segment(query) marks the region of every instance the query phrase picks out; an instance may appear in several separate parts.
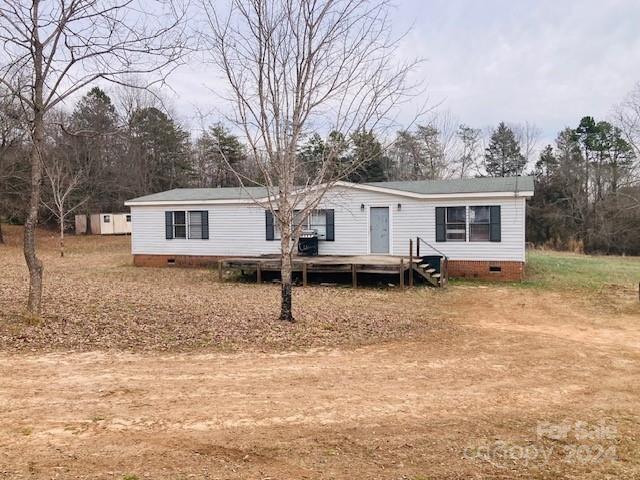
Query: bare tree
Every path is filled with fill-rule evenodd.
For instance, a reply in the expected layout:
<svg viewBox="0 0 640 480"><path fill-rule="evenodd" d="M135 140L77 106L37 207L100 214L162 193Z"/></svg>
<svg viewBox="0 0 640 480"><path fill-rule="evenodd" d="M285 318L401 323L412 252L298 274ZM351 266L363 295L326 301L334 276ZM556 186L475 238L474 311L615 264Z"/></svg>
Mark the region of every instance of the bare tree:
<svg viewBox="0 0 640 480"><path fill-rule="evenodd" d="M47 113L72 95L98 80L122 83L125 75L156 73L154 80L162 79L173 67L183 53L184 45L181 27L185 12L170 0L154 2L155 14L141 0L33 0L26 2L11 0L0 0L0 84L7 88L20 102L26 114L31 136L30 164L31 170L29 204L24 229L24 254L29 271L30 284L27 310L30 315L39 316L41 309L43 265L36 252L36 235L42 176L42 163Z"/></svg>
<svg viewBox="0 0 640 480"><path fill-rule="evenodd" d="M525 166L530 163L534 156L541 136L541 131L537 126L527 121L521 124L516 124L511 127L515 134L517 142L519 143L521 151L525 159Z"/></svg>
<svg viewBox="0 0 640 480"><path fill-rule="evenodd" d="M455 175L461 178L467 177L478 170L480 160L481 138L482 133L480 129L476 129L464 124L460 124L456 134L458 138L459 146L458 154L453 162Z"/></svg>
<svg viewBox="0 0 640 480"><path fill-rule="evenodd" d="M60 256L64 258L64 235L67 217L79 208L89 200L88 196L80 198L73 196L82 185L83 173L81 170L73 171L69 161L64 156L54 153L52 160L44 162L44 170L47 181L47 187L48 198L43 200L42 204L54 215L58 222L59 226L59 242Z"/></svg>
<svg viewBox="0 0 640 480"><path fill-rule="evenodd" d="M616 125L621 129L626 139L633 148L640 159L640 81L626 97L620 105L616 106L614 117Z"/></svg>
<svg viewBox="0 0 640 480"><path fill-rule="evenodd" d="M292 257L301 228L301 222L295 222L293 217L305 218L318 206L326 191L358 165L349 164L346 168L339 162L340 150L328 146L312 171L298 157L298 147L305 133L312 131L326 132L328 145L332 145L328 134L345 138L352 132L369 131L387 126L391 110L408 94L406 76L415 62L399 65L392 60L398 54L398 40L391 37L389 19L389 2L385 0L229 0L221 9L220 2L201 0L208 22L205 41L213 61L221 70L229 87L234 113L230 120L241 129L249 148L248 155L253 159L268 193L266 200L253 199L272 213L280 230L281 282L281 320L292 321ZM243 185L249 182L238 172L237 176Z"/></svg>

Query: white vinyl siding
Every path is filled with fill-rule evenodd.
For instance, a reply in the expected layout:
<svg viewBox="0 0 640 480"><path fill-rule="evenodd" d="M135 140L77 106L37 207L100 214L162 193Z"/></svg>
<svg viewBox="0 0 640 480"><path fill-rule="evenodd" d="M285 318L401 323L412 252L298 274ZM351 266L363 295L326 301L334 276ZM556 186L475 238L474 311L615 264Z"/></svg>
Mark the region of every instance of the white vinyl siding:
<svg viewBox="0 0 640 480"><path fill-rule="evenodd" d="M367 255L369 251L369 206L388 206L390 215L390 231L391 255L408 255L409 240L420 236L454 260L502 260L525 261L525 198L486 197L434 200L413 199L384 193L351 189L346 187L335 187L329 191L318 208L334 209L335 241L319 241L319 255ZM266 241L264 208L250 204L195 204L187 206L131 206L134 229L132 240L132 254L238 256L250 256L279 253L280 241ZM469 206L482 206L501 205L501 242L482 241L464 242L435 242L435 207ZM165 212L169 210L209 210L210 239L192 243L186 239L165 240ZM429 254L428 248L422 245L420 253Z"/></svg>

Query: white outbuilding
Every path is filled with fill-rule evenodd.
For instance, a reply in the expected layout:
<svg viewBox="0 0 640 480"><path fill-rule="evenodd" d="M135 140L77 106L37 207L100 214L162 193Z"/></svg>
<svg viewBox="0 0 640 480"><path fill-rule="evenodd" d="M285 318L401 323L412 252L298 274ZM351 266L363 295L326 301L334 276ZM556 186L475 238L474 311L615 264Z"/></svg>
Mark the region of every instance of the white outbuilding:
<svg viewBox="0 0 640 480"><path fill-rule="evenodd" d="M86 234L89 227L92 235L124 235L132 233L131 222L131 214L127 213L96 213L90 215L90 222L87 222L87 215L75 215L75 230L76 234Z"/></svg>

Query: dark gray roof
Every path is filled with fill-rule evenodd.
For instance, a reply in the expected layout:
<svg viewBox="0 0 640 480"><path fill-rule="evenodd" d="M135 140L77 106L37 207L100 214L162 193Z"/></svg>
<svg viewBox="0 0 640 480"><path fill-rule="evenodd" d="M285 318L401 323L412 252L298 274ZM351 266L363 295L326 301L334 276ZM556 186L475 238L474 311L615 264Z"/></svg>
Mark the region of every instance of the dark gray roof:
<svg viewBox="0 0 640 480"><path fill-rule="evenodd" d="M436 180L399 181L367 183L367 185L421 194L445 194L468 193L486 193L524 191L534 191L534 182L532 176L520 176L518 177L490 177Z"/></svg>
<svg viewBox="0 0 640 480"><path fill-rule="evenodd" d="M390 189L405 192L424 194L446 194L485 193L533 191L534 187L533 177L529 176L521 177L507 177L493 178L489 177L460 179L381 182L366 183L365 185ZM268 195L268 189L261 187L248 187L244 188L230 187L223 188L193 188L175 189L133 199L127 202L132 204L139 203L160 201L164 202L179 201L235 200L246 200L263 198Z"/></svg>

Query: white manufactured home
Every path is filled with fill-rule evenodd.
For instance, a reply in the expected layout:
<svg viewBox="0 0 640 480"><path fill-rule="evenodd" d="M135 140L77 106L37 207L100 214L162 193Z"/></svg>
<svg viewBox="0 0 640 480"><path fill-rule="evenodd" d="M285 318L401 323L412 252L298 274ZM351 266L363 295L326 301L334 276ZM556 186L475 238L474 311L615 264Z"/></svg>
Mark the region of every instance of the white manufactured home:
<svg viewBox="0 0 640 480"><path fill-rule="evenodd" d="M319 259L325 256L366 256L413 257L416 253L410 250L410 244L422 249L420 255L436 254L448 258L448 275L488 278L521 279L525 260L526 200L533 195L533 177L505 177L426 181L407 181L358 184L339 182L328 190L317 210L304 221L303 229L315 237ZM261 188L176 189L130 200L125 204L131 209L132 231L132 250L135 265L145 266L178 265L200 265L234 257L261 257L277 254L280 248L279 233L271 213L254 201L266 201L267 191Z"/></svg>

